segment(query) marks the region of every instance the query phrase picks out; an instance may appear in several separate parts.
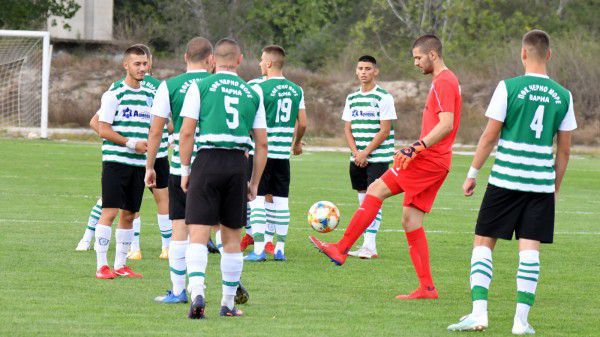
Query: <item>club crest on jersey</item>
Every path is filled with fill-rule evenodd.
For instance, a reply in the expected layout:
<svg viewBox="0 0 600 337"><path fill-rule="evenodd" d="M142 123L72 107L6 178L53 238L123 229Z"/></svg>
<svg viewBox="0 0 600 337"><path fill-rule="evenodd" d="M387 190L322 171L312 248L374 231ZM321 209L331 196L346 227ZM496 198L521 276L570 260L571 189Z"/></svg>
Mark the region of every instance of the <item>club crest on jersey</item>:
<svg viewBox="0 0 600 337"><path fill-rule="evenodd" d="M147 106L151 107L153 104L153 98L151 97L146 97L146 100Z"/></svg>

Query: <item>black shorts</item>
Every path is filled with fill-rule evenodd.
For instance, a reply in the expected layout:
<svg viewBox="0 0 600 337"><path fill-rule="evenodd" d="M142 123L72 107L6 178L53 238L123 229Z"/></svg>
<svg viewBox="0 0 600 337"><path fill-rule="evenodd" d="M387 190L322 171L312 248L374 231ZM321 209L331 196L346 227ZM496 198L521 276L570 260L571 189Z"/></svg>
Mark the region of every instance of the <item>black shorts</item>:
<svg viewBox="0 0 600 337"><path fill-rule="evenodd" d="M169 184L168 188L169 196L169 220L180 220L185 219L186 194L181 188L181 177L176 175L169 175Z"/></svg>
<svg viewBox="0 0 600 337"><path fill-rule="evenodd" d="M134 212L138 212L142 201L145 183L144 184L145 167L139 167L112 162L103 162L102 169L102 178L101 182L102 188L102 198L103 208L117 208Z"/></svg>
<svg viewBox="0 0 600 337"><path fill-rule="evenodd" d="M169 170L170 170L168 157L164 157L162 158L156 158L154 168L156 175L156 188L158 189L167 188L169 184Z"/></svg>
<svg viewBox="0 0 600 337"><path fill-rule="evenodd" d="M370 163L365 167L358 167L354 162L350 162L349 171L351 181L352 189L359 191L363 191L367 189L369 185L379 178L388 170L389 164L387 163Z"/></svg>
<svg viewBox="0 0 600 337"><path fill-rule="evenodd" d="M186 200L186 209L185 216L186 224L221 225L235 229L241 228L246 224L247 192L247 159L243 151L220 149L199 150L193 163Z"/></svg>
<svg viewBox="0 0 600 337"><path fill-rule="evenodd" d="M511 240L514 232L516 239L522 238L539 241L543 243L553 243L555 209L555 197L553 193L540 193L516 191L503 188L488 184L479 213L475 230L475 235Z"/></svg>
<svg viewBox="0 0 600 337"><path fill-rule="evenodd" d="M290 161L287 159L276 159L268 158L258 188L258 195L263 196L269 194L276 197L282 197L286 198L289 196L290 176Z"/></svg>

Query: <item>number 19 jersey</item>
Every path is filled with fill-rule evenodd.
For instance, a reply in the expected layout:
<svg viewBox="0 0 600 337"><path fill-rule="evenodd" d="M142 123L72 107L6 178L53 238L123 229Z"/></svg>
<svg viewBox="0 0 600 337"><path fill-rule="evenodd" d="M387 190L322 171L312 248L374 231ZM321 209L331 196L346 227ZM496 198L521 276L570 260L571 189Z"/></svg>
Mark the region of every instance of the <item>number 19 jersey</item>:
<svg viewBox="0 0 600 337"><path fill-rule="evenodd" d="M544 75L528 74L502 81L498 84L486 113L487 117L503 122L496 158L489 179L489 184L508 189L528 192L551 193L555 192L555 174L553 154L553 139L558 131L570 131L576 128L572 97L571 93L555 81Z"/></svg>

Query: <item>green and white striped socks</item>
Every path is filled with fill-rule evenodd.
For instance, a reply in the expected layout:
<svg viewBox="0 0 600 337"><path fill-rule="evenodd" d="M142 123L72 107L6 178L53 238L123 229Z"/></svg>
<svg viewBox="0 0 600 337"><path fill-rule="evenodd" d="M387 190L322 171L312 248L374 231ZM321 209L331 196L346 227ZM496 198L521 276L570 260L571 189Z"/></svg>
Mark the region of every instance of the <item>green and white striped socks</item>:
<svg viewBox="0 0 600 337"><path fill-rule="evenodd" d="M188 289L190 293L192 301L196 296L200 295L204 296L204 291L205 275L208 258L208 250L206 245L195 243L190 243L186 252L186 264L189 282L188 285Z"/></svg>
<svg viewBox="0 0 600 337"><path fill-rule="evenodd" d="M486 314L487 316L488 293L493 274L492 255L491 249L485 246L475 246L472 252L471 265L470 282L473 307L472 314L478 316Z"/></svg>
<svg viewBox="0 0 600 337"><path fill-rule="evenodd" d="M158 214L157 212L157 219L161 235L162 243L162 249L168 249L169 247L170 240L172 235L172 223L170 219L168 214Z"/></svg>
<svg viewBox="0 0 600 337"><path fill-rule="evenodd" d="M527 324L528 316L529 311L535 300L535 293L540 273L540 266L539 251L533 250L524 250L519 252L519 265L517 273L517 303L515 316L515 320L519 319L523 325Z"/></svg>
<svg viewBox="0 0 600 337"><path fill-rule="evenodd" d="M273 242L273 240L276 230L276 225L272 222L269 220L272 216L275 210L275 206L273 202L269 202L265 201L265 208L267 220L266 219L265 240L265 244L268 242Z"/></svg>
<svg viewBox="0 0 600 337"><path fill-rule="evenodd" d="M276 243L275 252L280 251L284 253L285 246L285 242L287 235L289 227L290 220L289 199L285 197L273 197L273 208L272 212L267 212L267 220L269 224L275 224L275 232L277 241Z"/></svg>
<svg viewBox="0 0 600 337"><path fill-rule="evenodd" d="M94 237L96 226L100 218L102 210L102 199L98 199L96 204L92 208L89 217L87 226L82 240L90 242Z"/></svg>
<svg viewBox="0 0 600 337"><path fill-rule="evenodd" d="M188 240L184 241L171 241L169 248L169 260L170 278L172 282L172 290L175 295L179 295L185 290L186 278L186 252L188 245Z"/></svg>
<svg viewBox="0 0 600 337"><path fill-rule="evenodd" d="M257 196L254 200L249 203L251 209L250 218L250 223L252 227L252 234L254 242L253 249L254 249L254 253L258 255L263 253L265 245L266 214L265 207L265 196Z"/></svg>
<svg viewBox="0 0 600 337"><path fill-rule="evenodd" d="M234 300L241 276L243 268L243 253L231 253L223 252L221 255L221 259L220 264L222 276L222 298L221 305L226 306L230 309L233 309L234 305Z"/></svg>
<svg viewBox="0 0 600 337"><path fill-rule="evenodd" d="M141 222L141 218L138 213L138 217L133 220L133 228L134 234L133 239L130 250L133 251L139 251L140 249L140 242Z"/></svg>
<svg viewBox="0 0 600 337"><path fill-rule="evenodd" d="M251 210L250 205L248 202L247 207L247 218L245 228L246 234L252 236L252 227L250 223Z"/></svg>

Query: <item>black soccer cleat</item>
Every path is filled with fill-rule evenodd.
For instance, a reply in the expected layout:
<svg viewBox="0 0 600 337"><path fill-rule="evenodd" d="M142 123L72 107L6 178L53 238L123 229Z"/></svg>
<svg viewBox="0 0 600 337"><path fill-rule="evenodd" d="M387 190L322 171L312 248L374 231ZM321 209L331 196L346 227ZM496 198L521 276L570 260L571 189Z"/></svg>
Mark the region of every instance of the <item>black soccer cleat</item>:
<svg viewBox="0 0 600 337"><path fill-rule="evenodd" d="M190 308L188 315L188 318L193 319L201 319L205 318L205 303L204 299L202 295L199 295L195 297L191 303Z"/></svg>
<svg viewBox="0 0 600 337"><path fill-rule="evenodd" d="M249 294L245 287L242 284L240 280L237 290L236 291L235 299L234 297L235 304L246 304L249 299Z"/></svg>
<svg viewBox="0 0 600 337"><path fill-rule="evenodd" d="M211 254L220 254L220 252L218 248L210 238L209 241L207 245L208 251Z"/></svg>
<svg viewBox="0 0 600 337"><path fill-rule="evenodd" d="M227 317L238 317L243 316L243 312L235 307L234 307L231 309L230 309L226 306L222 306L220 312L220 316Z"/></svg>

